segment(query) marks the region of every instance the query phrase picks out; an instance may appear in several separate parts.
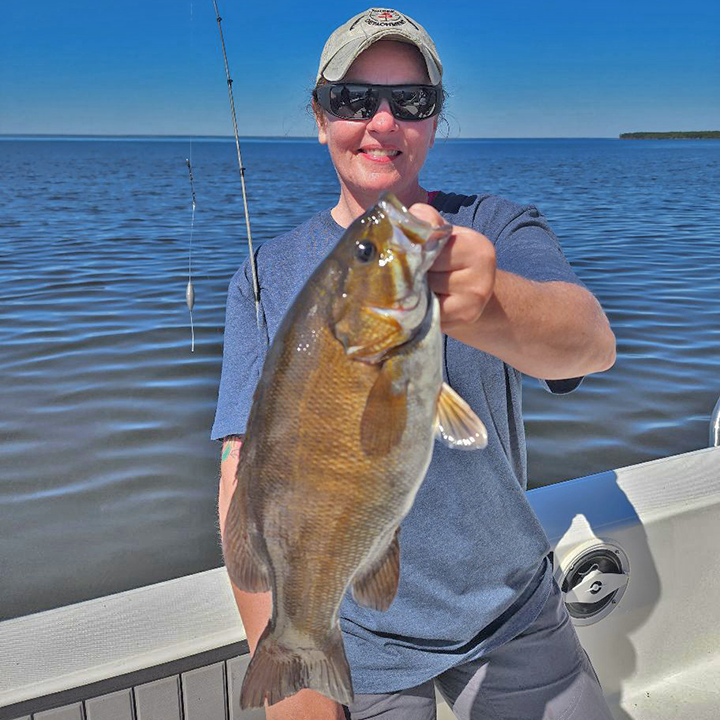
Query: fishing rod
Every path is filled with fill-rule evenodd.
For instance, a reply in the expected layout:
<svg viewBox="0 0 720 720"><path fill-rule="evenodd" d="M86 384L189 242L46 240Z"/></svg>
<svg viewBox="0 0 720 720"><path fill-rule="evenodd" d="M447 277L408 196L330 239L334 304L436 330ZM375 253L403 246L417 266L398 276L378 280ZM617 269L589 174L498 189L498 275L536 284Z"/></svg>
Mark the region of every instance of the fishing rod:
<svg viewBox="0 0 720 720"><path fill-rule="evenodd" d="M260 327L259 286L256 265L252 242L244 176L245 170L242 161L232 86L232 80L230 74L226 51L221 23L222 21L216 0L212 0L216 15L223 56L229 94L232 120L241 184L244 210L248 240L249 254L253 284L253 291L255 304L257 325Z"/></svg>

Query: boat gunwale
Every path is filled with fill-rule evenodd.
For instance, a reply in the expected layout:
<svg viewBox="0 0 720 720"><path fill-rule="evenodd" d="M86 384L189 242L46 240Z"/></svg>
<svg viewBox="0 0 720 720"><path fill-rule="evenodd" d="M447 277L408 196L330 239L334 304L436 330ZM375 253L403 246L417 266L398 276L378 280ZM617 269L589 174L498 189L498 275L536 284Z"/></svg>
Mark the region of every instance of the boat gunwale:
<svg viewBox="0 0 720 720"><path fill-rule="evenodd" d="M177 676L189 671L249 654L249 648L247 639L191 655L182 657L155 665L142 668L118 675L111 675L100 680L16 702L10 705L0 706L0 720L12 720L40 712L70 705L89 699L132 688L169 677Z"/></svg>

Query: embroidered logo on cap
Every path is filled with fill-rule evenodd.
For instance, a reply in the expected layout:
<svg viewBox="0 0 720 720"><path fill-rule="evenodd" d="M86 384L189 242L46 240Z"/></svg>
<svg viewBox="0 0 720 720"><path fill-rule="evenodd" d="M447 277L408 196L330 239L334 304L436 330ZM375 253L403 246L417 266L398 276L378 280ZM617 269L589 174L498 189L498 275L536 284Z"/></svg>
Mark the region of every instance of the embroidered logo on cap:
<svg viewBox="0 0 720 720"><path fill-rule="evenodd" d="M405 23L404 17L397 12L391 9L372 9L366 19L367 24L382 26L397 26Z"/></svg>

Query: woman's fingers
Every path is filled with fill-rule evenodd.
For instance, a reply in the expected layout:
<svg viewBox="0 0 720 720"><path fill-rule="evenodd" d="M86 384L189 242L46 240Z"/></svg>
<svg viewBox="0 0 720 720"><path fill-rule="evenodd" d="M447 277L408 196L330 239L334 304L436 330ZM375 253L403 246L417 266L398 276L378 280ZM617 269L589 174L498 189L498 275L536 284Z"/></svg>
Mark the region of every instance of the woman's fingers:
<svg viewBox="0 0 720 720"><path fill-rule="evenodd" d="M452 234L448 242L432 266L432 271L450 271L470 267L479 267L491 263L494 267L495 257L494 246L485 236L471 229L460 226L454 226Z"/></svg>
<svg viewBox="0 0 720 720"><path fill-rule="evenodd" d="M458 272L451 272L447 273L428 273L428 279L431 290L436 294L440 303L441 321L444 328L459 326L475 322L481 315L492 294L492 283L487 283L483 286L471 281L467 282L469 278L457 278Z"/></svg>
<svg viewBox="0 0 720 720"><path fill-rule="evenodd" d="M421 220L428 223L434 227L438 227L446 223L438 211L429 204L421 203L416 203L409 208L410 213L414 215Z"/></svg>
<svg viewBox="0 0 720 720"><path fill-rule="evenodd" d="M431 290L438 295L449 295L454 292L463 291L464 278L459 276L462 271L439 271L430 270L427 275L429 285Z"/></svg>
<svg viewBox="0 0 720 720"><path fill-rule="evenodd" d="M429 271L427 276L430 289L437 294L447 295L458 294L474 294L485 297L491 293L494 285L494 268L487 269L485 272L470 268L443 272Z"/></svg>
<svg viewBox="0 0 720 720"><path fill-rule="evenodd" d="M495 275L495 250L488 238L473 229L454 225L451 237L437 258L428 274L428 282L431 289L438 297L440 303L441 321L444 328L456 327L475 322L481 315L493 291ZM428 204L417 203L410 208L410 212L420 219L434 226L442 225L444 221L439 212Z"/></svg>
<svg viewBox="0 0 720 720"><path fill-rule="evenodd" d="M437 294L440 303L441 321L444 329L456 328L473 323L479 318L493 293L495 278L495 250L491 242L483 235L469 228L455 227L453 236L436 260L428 274L429 287Z"/></svg>

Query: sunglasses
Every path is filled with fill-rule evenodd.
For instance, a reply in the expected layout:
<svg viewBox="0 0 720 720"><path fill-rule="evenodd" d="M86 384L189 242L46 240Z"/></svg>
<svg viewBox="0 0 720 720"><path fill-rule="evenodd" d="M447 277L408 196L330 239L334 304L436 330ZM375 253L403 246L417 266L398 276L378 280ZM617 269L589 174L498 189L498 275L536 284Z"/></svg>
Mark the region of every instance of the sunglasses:
<svg viewBox="0 0 720 720"><path fill-rule="evenodd" d="M392 113L396 119L406 121L417 121L429 118L439 113L442 105L442 85L381 85L354 83L336 83L317 86L313 94L320 106L335 117L348 120L366 120L372 118L379 108L382 99L387 99Z"/></svg>

